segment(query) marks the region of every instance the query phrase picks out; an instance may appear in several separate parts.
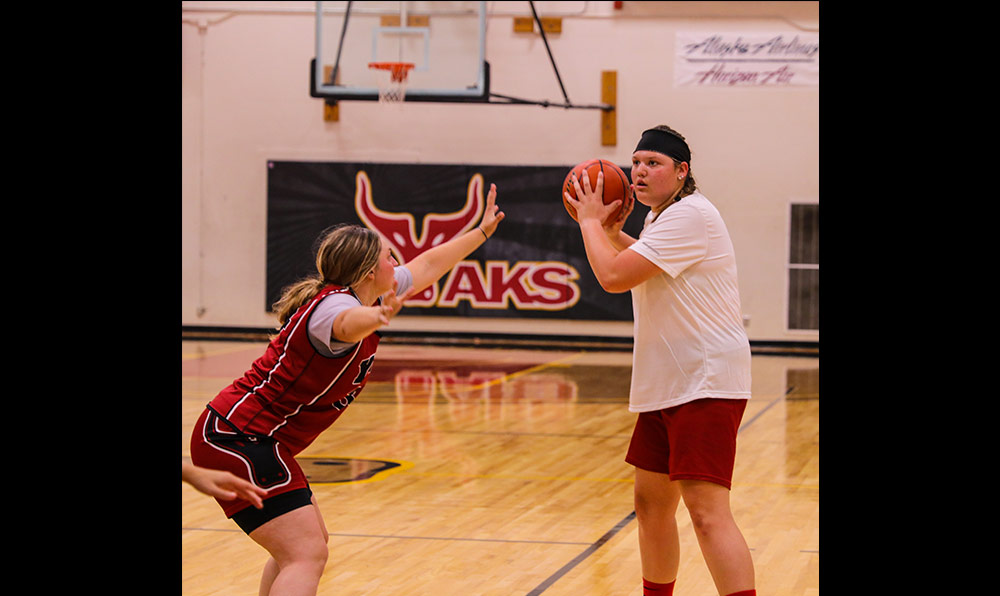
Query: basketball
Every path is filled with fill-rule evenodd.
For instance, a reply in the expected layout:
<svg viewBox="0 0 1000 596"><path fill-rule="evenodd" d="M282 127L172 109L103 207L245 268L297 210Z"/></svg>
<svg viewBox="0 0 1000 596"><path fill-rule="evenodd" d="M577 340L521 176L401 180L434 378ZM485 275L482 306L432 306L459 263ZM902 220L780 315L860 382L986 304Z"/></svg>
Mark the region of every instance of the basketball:
<svg viewBox="0 0 1000 596"><path fill-rule="evenodd" d="M576 193L571 176L575 173L582 187L583 183L583 171L589 176L591 190L596 188L598 172L604 171L603 204L609 204L617 200L622 200L621 206L608 217L612 219L617 218L625 204L625 199L630 189L630 182L624 171L612 162L602 159L592 159L581 163L572 168L564 180L563 190L575 199ZM563 204L571 217L576 220L576 211L566 200L563 195Z"/></svg>

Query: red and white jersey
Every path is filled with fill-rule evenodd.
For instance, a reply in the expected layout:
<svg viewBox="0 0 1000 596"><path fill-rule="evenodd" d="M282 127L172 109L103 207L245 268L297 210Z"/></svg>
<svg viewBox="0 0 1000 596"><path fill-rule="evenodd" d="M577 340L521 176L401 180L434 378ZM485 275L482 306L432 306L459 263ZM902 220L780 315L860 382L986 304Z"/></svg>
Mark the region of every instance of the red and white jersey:
<svg viewBox="0 0 1000 596"><path fill-rule="evenodd" d="M366 384L380 338L378 332L373 333L339 356L323 356L310 342L308 327L309 318L321 300L332 294L350 292L349 288L330 285L321 290L317 296L298 309L270 342L266 350L241 377L219 393L208 406L244 433L270 436L285 445L294 455L306 448L318 435L332 424L354 400ZM215 430L223 434L235 432L233 428L217 421Z"/></svg>

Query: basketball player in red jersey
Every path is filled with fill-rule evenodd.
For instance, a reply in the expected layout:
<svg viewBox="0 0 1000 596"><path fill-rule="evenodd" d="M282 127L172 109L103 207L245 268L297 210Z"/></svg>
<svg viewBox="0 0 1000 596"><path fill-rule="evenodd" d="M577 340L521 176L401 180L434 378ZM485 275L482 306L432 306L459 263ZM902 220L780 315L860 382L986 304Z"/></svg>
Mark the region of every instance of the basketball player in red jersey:
<svg viewBox="0 0 1000 596"><path fill-rule="evenodd" d="M303 472L294 458L343 413L365 387L379 341L378 331L398 313L406 299L432 284L485 242L495 231L504 214L496 205L496 186L491 184L480 226L424 252L402 267L394 260L389 247L376 232L362 226L344 225L334 227L321 238L316 260L318 275L289 287L273 306L282 328L246 373L220 392L207 406L195 426L191 440L191 460L196 466L229 471L269 491L260 510L244 500L218 500L226 515L271 555L262 572L259 595L315 595L328 557L328 534L320 511Z"/></svg>

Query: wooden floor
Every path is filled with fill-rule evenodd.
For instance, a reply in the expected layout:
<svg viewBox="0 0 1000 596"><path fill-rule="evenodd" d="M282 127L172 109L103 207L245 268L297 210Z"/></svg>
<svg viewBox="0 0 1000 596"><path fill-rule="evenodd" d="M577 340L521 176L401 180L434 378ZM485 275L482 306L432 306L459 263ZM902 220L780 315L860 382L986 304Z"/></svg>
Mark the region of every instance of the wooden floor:
<svg viewBox="0 0 1000 596"><path fill-rule="evenodd" d="M641 575L632 499L633 470L623 459L636 415L627 412L630 360L628 352L530 351L383 345L366 390L344 415L298 458L307 473L328 527L330 556L319 590L321 595L496 596L641 596ZM753 356L753 394L742 423L731 499L734 513L752 551L760 596L816 596L819 592L819 435L818 357ZM254 595L267 554L221 514L216 502L182 483L181 583L185 596ZM188 458L191 427L207 402L263 352L261 343L184 341L181 455ZM682 556L675 596L710 596L716 594L682 503L679 515Z"/></svg>

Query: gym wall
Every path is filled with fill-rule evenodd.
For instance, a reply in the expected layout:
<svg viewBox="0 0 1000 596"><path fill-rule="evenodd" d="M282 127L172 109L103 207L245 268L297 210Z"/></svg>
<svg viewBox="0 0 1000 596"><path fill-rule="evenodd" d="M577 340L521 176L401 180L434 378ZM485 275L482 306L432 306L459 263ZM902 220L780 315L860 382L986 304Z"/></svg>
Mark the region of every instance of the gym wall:
<svg viewBox="0 0 1000 596"><path fill-rule="evenodd" d="M679 83L676 42L681 37L717 35L725 39L766 35L819 40L819 2L535 2L539 16L561 18L561 30L546 37L567 95L577 104L601 103L601 71L617 72L616 144L602 145L598 111L534 106L410 102L393 111L375 102L339 102L336 121L324 117L324 101L309 95L309 65L314 56L315 2L183 2L181 14L182 323L185 327L270 329L276 323L265 307L273 290L268 287L269 178L274 163L365 164L385 166L487 166L491 168L547 168L556 173L589 158L606 158L626 168L641 131L665 123L684 134L693 150L692 169L702 192L718 206L729 227L737 254L745 325L752 342L818 342L819 330L788 329L789 264L793 205L819 205L819 86L814 84ZM528 2L489 2L487 50L493 92L562 102L562 93L540 34L514 31L514 18L532 16ZM550 312L539 318L527 310L498 316L403 316L393 322L393 329L446 333L458 328L465 332L541 333L628 337L632 324L616 316L561 319ZM559 205L558 187L547 196L533 199ZM504 187L500 184L498 203L506 209ZM387 1L387 13L398 4Z"/></svg>

